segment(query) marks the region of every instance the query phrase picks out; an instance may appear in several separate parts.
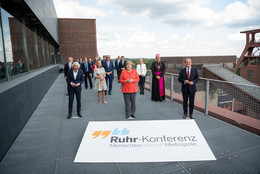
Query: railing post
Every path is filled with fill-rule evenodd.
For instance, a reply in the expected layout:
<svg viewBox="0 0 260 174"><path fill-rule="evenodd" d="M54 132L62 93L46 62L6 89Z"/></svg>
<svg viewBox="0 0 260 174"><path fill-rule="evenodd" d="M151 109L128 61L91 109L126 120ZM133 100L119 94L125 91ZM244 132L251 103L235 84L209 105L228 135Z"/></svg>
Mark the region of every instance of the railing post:
<svg viewBox="0 0 260 174"><path fill-rule="evenodd" d="M150 71L150 76L149 74L150 78L150 92L152 92L152 71Z"/></svg>
<svg viewBox="0 0 260 174"><path fill-rule="evenodd" d="M174 87L174 77L172 73L171 75L171 80L170 93L170 99L173 100L174 99L173 95Z"/></svg>
<svg viewBox="0 0 260 174"><path fill-rule="evenodd" d="M206 91L205 98L205 115L208 115L208 109L209 95L209 86L210 82L209 79L206 79L206 89L205 93Z"/></svg>

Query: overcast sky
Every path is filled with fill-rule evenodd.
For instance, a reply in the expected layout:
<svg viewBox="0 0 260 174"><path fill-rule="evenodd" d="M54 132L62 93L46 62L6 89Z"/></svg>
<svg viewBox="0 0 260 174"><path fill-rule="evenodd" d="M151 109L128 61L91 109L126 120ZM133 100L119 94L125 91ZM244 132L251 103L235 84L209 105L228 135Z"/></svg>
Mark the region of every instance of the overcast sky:
<svg viewBox="0 0 260 174"><path fill-rule="evenodd" d="M54 0L56 11L59 18L94 18L97 22L97 42L99 56L109 54L113 57L120 55L127 57L145 57L149 58L154 57L158 53L164 56L182 56L225 55L237 55L239 58L245 46L245 34L240 34L240 31L260 28L260 0ZM260 38L259 34L256 39Z"/></svg>

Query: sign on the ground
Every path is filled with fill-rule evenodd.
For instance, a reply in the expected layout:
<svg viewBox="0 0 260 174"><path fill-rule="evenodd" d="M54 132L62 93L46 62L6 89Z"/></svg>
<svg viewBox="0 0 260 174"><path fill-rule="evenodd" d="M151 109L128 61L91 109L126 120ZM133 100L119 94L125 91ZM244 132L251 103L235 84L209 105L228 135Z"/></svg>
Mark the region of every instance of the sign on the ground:
<svg viewBox="0 0 260 174"><path fill-rule="evenodd" d="M158 162L181 161L192 161L213 160L217 160L208 145L194 120L169 120L159 121L119 121L97 122L89 122L76 156L74 162L82 163L115 162Z"/></svg>

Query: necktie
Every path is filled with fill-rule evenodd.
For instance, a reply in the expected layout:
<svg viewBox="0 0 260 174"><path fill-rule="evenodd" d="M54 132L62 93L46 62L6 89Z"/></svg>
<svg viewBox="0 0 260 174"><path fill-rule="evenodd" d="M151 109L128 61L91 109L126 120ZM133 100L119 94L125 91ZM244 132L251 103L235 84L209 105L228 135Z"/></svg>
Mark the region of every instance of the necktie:
<svg viewBox="0 0 260 174"><path fill-rule="evenodd" d="M189 69L188 67L187 77L189 80Z"/></svg>
<svg viewBox="0 0 260 174"><path fill-rule="evenodd" d="M88 63L85 63L85 67L87 73L88 71Z"/></svg>

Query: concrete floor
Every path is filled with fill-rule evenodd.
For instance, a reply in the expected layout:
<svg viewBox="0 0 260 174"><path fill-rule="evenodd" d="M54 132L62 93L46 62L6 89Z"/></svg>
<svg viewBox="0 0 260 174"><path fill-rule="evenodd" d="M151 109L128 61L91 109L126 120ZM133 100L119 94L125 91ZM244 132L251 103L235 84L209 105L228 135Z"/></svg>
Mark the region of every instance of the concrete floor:
<svg viewBox="0 0 260 174"><path fill-rule="evenodd" d="M260 173L260 137L236 127L223 122L197 111L194 114L195 120L211 149L217 159L216 161L184 162L150 163L114 163L74 164L73 161L88 123L90 121L116 121L125 120L123 95L120 91L120 85L114 81L112 95L107 97L108 104L103 104L99 105L97 102L97 93L92 90L83 89L82 96L82 112L83 118L76 118L76 102L74 102L74 110L73 114L75 118L67 120L68 104L68 98L66 95L66 86L62 73L54 83L45 96L3 159L0 164L0 173L3 174L57 174L72 174L77 173L98 174L102 173L107 174L157 174L190 173L203 173L207 174L212 173ZM150 93L146 92L144 96L137 96L137 109L136 114L137 120L158 120L181 119L182 113L182 105L168 100L156 103L150 100Z"/></svg>

